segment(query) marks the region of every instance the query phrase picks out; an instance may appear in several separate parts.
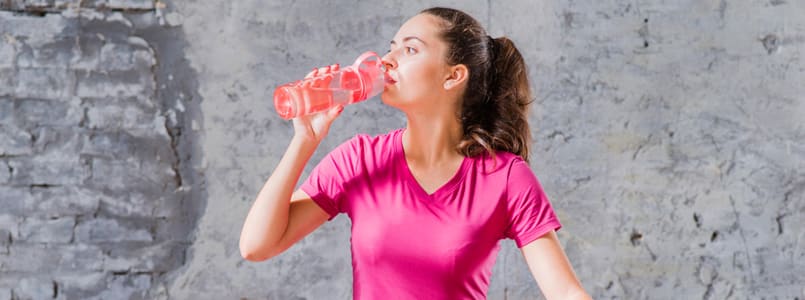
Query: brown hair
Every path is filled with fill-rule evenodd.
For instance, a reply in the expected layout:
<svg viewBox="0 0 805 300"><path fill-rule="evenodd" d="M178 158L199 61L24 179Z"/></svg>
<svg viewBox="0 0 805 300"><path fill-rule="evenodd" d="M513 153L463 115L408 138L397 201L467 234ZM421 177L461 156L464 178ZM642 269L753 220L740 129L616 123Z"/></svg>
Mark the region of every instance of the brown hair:
<svg viewBox="0 0 805 300"><path fill-rule="evenodd" d="M533 100L528 80L524 59L511 40L505 37L491 38L477 20L462 11L450 8L434 7L420 12L440 18L442 27L441 38L448 44L447 63L451 65L463 64L469 69L469 78L463 97L462 106L459 117L462 123L464 135L457 148L464 156L473 156L486 152L494 156L495 151L508 151L520 156L527 162L529 157L529 146L531 138L527 116L529 105Z"/></svg>

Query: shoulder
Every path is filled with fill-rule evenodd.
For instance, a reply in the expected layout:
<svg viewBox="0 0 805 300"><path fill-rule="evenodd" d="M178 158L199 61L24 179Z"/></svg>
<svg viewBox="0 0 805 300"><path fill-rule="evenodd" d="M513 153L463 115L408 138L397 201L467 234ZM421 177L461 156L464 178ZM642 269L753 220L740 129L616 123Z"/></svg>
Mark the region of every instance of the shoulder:
<svg viewBox="0 0 805 300"><path fill-rule="evenodd" d="M508 177L513 170L522 170L524 169L530 171L529 165L519 156L513 153L505 151L497 151L494 156L487 153L483 153L470 158L475 162L477 171L485 175L498 175Z"/></svg>
<svg viewBox="0 0 805 300"><path fill-rule="evenodd" d="M396 129L387 133L375 135L366 134L364 133L357 134L350 139L343 143L343 145L348 145L351 147L356 147L365 149L367 148L388 147L392 147L396 138L398 134L400 134L402 129Z"/></svg>
<svg viewBox="0 0 805 300"><path fill-rule="evenodd" d="M402 129L396 129L389 132L382 134L372 135L363 133L359 134L356 134L353 138L348 141L349 142L367 145L373 145L382 144L393 143L398 134L401 134Z"/></svg>
<svg viewBox="0 0 805 300"><path fill-rule="evenodd" d="M475 176L482 178L489 182L493 182L497 185L506 190L508 194L516 194L530 190L541 190L541 185L535 173L529 164L520 156L509 152L499 151L493 156L484 154L473 157L475 167L474 168Z"/></svg>
<svg viewBox="0 0 805 300"><path fill-rule="evenodd" d="M375 157L379 154L385 154L392 153L395 145L396 136L400 133L401 129L397 129L384 134L374 135L360 133L345 141L332 151L335 154L340 155L344 155L352 157Z"/></svg>

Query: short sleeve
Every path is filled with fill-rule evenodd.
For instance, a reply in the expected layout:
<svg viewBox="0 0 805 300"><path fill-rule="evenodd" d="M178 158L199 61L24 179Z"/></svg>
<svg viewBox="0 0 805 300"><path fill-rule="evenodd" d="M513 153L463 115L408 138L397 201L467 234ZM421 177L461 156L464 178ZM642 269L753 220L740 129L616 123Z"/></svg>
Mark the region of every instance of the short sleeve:
<svg viewBox="0 0 805 300"><path fill-rule="evenodd" d="M519 248L524 246L552 230L558 230L561 226L548 198L544 192L538 180L526 162L521 159L516 159L511 166L507 183L507 205L508 225L505 236L514 240Z"/></svg>
<svg viewBox="0 0 805 300"><path fill-rule="evenodd" d="M360 141L358 136L336 147L336 148L329 153L314 167L309 176L299 188L309 195L313 201L319 205L322 209L331 216L328 220L332 220L338 213L345 212L344 198L346 190L345 185L356 177L356 169L355 165L360 154Z"/></svg>

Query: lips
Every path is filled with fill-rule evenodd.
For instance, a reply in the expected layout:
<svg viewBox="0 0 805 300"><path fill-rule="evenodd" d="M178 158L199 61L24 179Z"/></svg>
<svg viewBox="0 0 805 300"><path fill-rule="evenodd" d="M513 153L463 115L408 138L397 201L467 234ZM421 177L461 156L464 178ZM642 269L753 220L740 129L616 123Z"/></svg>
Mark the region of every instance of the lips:
<svg viewBox="0 0 805 300"><path fill-rule="evenodd" d="M392 76L390 73L386 73L384 77L386 85L387 84L395 84L397 82Z"/></svg>

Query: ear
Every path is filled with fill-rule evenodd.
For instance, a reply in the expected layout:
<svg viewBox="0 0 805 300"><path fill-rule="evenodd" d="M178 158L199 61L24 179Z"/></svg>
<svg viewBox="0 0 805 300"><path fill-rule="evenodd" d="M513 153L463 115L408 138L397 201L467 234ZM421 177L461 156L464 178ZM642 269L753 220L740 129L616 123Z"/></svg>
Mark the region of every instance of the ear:
<svg viewBox="0 0 805 300"><path fill-rule="evenodd" d="M446 76L444 81L443 86L445 90L449 90L457 88L461 86L468 81L469 73L468 69L465 65L461 64L456 64L458 65L448 67L448 72Z"/></svg>

